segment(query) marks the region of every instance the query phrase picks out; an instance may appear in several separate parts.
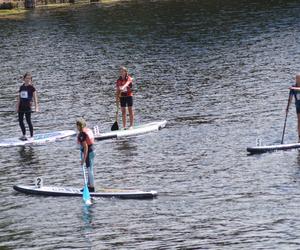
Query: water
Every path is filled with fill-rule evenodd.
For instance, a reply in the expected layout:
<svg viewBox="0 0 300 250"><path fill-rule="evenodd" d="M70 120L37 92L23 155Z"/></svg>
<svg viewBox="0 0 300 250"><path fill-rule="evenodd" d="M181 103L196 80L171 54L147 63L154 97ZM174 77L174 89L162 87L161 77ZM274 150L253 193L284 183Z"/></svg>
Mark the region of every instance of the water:
<svg viewBox="0 0 300 250"><path fill-rule="evenodd" d="M246 147L255 144L256 138L261 138L264 144L280 143L289 87L294 81L294 76L299 70L299 18L300 4L296 1L180 1L132 1L110 4L97 4L79 9L36 10L18 18L0 19L0 73L1 77L0 110L14 110L16 94L20 84L19 77L27 71L32 72L39 97L41 112L32 115L36 131L43 132L52 130L75 129L74 120L84 114L90 126L98 124L102 131L108 131L114 120L114 83L118 75L118 65L126 65L136 82L134 102L137 123L165 119L169 121L167 127L160 132L129 139L98 142L95 169L97 187L122 188L126 187L159 191L159 198L148 201L99 199L88 209L84 207L80 198L40 197L16 193L11 187L17 183L32 183L36 176L42 176L47 185L82 186L82 176L75 139L41 146L1 149L0 205L0 249L299 249L300 211L300 153L296 150L253 156L247 156ZM19 135L20 131L15 114L0 112L0 138ZM285 142L293 142L297 139L295 110L292 106L287 123Z"/></svg>

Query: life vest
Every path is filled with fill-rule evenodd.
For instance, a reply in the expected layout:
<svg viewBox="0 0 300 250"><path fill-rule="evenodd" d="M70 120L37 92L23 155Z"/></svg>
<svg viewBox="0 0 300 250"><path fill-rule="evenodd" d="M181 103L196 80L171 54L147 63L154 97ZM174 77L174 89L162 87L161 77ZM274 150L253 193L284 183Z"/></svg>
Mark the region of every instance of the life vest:
<svg viewBox="0 0 300 250"><path fill-rule="evenodd" d="M128 74L124 80L121 76L117 81L117 84L116 82L117 87L121 87L129 80L131 82L127 87L125 90L120 93L122 97L123 96L133 96L132 87L132 80L133 80Z"/></svg>
<svg viewBox="0 0 300 250"><path fill-rule="evenodd" d="M87 136L86 141L88 146L93 145L94 143L94 135L91 129L90 129L86 127L84 128L83 128L82 132L86 134ZM78 138L78 142L80 145L80 142Z"/></svg>

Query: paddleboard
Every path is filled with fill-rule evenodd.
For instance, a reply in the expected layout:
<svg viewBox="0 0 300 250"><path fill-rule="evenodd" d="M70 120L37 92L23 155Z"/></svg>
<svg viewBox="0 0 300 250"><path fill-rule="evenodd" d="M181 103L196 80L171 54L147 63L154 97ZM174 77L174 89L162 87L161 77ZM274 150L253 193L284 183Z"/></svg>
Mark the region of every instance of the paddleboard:
<svg viewBox="0 0 300 250"><path fill-rule="evenodd" d="M26 145L43 144L49 142L51 142L71 136L75 135L76 133L75 131L71 130L65 130L61 131L57 131L45 133L37 134L33 135L33 139L29 139L24 141L19 138L0 139L0 147L20 146Z"/></svg>
<svg viewBox="0 0 300 250"><path fill-rule="evenodd" d="M281 144L265 146L261 146L247 147L247 151L252 154L258 154L263 153L280 150L286 150L300 148L300 143L292 143L290 144Z"/></svg>
<svg viewBox="0 0 300 250"><path fill-rule="evenodd" d="M79 188L69 187L44 186L38 187L35 185L13 185L14 190L27 194L39 195L48 196L78 196L82 197L82 193ZM91 197L95 197L112 198L112 197L124 199L151 199L157 197L157 191L143 191L131 189L100 189L95 192L90 192Z"/></svg>
<svg viewBox="0 0 300 250"><path fill-rule="evenodd" d="M103 140L117 138L127 137L134 136L142 134L160 130L166 126L167 122L166 120L162 121L157 121L135 126L131 129L122 130L118 130L104 133L95 133L95 139L98 140Z"/></svg>

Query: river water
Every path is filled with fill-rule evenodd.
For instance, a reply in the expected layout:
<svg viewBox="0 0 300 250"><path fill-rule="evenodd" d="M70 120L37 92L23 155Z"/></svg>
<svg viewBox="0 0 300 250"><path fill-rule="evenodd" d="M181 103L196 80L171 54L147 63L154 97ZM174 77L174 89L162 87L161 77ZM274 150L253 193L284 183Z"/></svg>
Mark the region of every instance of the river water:
<svg viewBox="0 0 300 250"><path fill-rule="evenodd" d="M13 184L31 184L37 176L43 176L45 185L70 186L82 187L82 175L75 138L41 146L0 148L0 249L300 249L300 153L296 150L248 156L245 147L254 145L257 138L261 138L264 144L280 143L288 94L288 86L293 84L295 75L299 70L299 40L300 4L298 0L275 1L215 1L178 1L132 1L108 4L97 4L80 8L45 10L38 9L23 16L0 19L0 85L0 138L20 135L16 114L2 111L14 109L21 75L28 71L32 72L35 85L38 91L41 112L32 114L36 132L73 129L76 118L84 115L90 126L99 125L101 131L108 131L114 120L114 86L120 64L127 66L135 81L134 105L137 123L166 119L168 124L166 128L158 132L129 139L96 142L96 187L156 190L160 193L156 200L141 200L97 199L90 208L84 207L81 198L43 197L20 194L12 189ZM293 106L287 120L285 142L297 141L295 110Z"/></svg>

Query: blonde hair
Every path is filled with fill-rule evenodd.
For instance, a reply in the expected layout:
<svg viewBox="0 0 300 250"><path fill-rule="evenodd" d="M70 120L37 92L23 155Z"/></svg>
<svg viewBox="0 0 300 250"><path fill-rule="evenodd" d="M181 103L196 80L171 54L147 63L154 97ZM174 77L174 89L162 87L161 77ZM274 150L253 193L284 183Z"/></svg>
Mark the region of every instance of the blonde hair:
<svg viewBox="0 0 300 250"><path fill-rule="evenodd" d="M82 118L80 118L76 120L76 127L77 125L80 129L84 129L82 128L86 127L86 121Z"/></svg>

